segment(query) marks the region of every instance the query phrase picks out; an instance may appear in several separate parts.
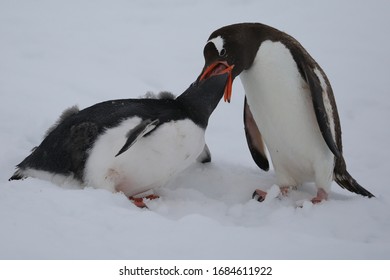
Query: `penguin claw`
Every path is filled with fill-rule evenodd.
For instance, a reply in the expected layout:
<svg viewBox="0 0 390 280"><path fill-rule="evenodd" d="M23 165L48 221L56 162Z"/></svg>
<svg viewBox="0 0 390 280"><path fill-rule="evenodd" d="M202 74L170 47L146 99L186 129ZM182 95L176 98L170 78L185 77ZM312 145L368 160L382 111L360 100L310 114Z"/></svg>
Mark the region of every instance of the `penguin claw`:
<svg viewBox="0 0 390 280"><path fill-rule="evenodd" d="M129 200L131 200L135 206L139 207L140 208L148 208L144 201L144 199L153 200L159 198L159 196L151 194L152 195L150 195L143 197L129 197Z"/></svg>
<svg viewBox="0 0 390 280"><path fill-rule="evenodd" d="M263 202L265 199L267 194L268 193L259 189L257 189L253 192L252 197L252 199L254 199L260 202Z"/></svg>

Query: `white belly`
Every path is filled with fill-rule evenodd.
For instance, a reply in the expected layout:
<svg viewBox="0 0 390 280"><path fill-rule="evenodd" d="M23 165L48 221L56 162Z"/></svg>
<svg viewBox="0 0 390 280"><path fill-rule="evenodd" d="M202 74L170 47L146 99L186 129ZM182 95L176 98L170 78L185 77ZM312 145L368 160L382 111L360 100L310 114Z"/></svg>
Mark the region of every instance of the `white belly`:
<svg viewBox="0 0 390 280"><path fill-rule="evenodd" d="M128 150L117 157L114 157L122 147L126 141L126 134L133 127L140 123L140 118L133 118L123 122L120 126L108 130L98 138L91 150L90 155L86 163L85 172L85 179L86 184L95 187L108 189L112 191L120 191L128 196L132 196L163 185L167 183L175 174L183 170L193 163L197 157L202 151L205 144L204 135L204 130L188 120L176 121L172 121L162 125L154 131L150 136L144 137L139 140Z"/></svg>
<svg viewBox="0 0 390 280"><path fill-rule="evenodd" d="M248 70L241 73L240 77L244 87L248 104L265 142L270 154L279 186L296 186L308 181L315 181L318 187L329 189L332 180L334 159L322 136L317 123L308 86L301 77L290 51L280 42L264 41L260 47L252 67Z"/></svg>

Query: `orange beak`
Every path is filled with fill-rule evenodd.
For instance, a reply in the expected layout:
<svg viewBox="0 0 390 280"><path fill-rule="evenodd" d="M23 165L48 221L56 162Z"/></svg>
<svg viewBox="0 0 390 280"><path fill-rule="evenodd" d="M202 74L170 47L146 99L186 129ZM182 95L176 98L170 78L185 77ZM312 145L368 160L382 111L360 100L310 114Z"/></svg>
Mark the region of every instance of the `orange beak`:
<svg viewBox="0 0 390 280"><path fill-rule="evenodd" d="M216 61L205 69L204 71L201 75L199 80L201 81L212 76L228 73L228 78L224 93L224 101L230 102L232 91L232 85L233 81L232 74L232 69L234 68L234 64L230 66L226 61Z"/></svg>

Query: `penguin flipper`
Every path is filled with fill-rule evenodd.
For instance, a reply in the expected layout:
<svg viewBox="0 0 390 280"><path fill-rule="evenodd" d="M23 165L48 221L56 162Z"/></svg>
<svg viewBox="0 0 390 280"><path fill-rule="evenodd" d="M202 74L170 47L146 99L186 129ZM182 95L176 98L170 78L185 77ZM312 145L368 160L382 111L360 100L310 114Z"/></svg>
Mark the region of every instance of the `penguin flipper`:
<svg viewBox="0 0 390 280"><path fill-rule="evenodd" d="M341 128L337 108L332 89L324 73L318 65L313 61L306 62L302 59L299 59L297 63L301 74L309 85L314 109L318 124L323 137L329 148L335 156L334 179L339 186L350 191L363 196L374 197L374 195L359 184L348 172L346 168L346 164L342 154Z"/></svg>
<svg viewBox="0 0 390 280"><path fill-rule="evenodd" d="M341 143L337 138L341 137L341 134L338 115L336 105L331 87L325 75L318 65L315 62L309 63L300 58L298 66L302 72L303 70L304 77L309 86L316 118L322 135L328 147L337 158L342 155L342 151L341 144L337 146L336 141ZM331 121L333 124L334 130L332 131Z"/></svg>
<svg viewBox="0 0 390 280"><path fill-rule="evenodd" d="M265 171L269 171L269 164L265 150L265 145L263 141L262 136L253 117L253 116L247 103L246 97L245 96L244 107L244 124L245 132L247 143L253 159L258 166Z"/></svg>
<svg viewBox="0 0 390 280"><path fill-rule="evenodd" d="M138 124L138 125L131 129L127 134L127 140L123 147L120 150L115 156L116 157L126 151L136 142L141 138L143 137L157 128L159 121L158 119L153 120L147 119L142 121Z"/></svg>
<svg viewBox="0 0 390 280"><path fill-rule="evenodd" d="M201 154L197 157L197 161L201 163L206 163L211 162L211 153L206 143L204 147L204 148Z"/></svg>

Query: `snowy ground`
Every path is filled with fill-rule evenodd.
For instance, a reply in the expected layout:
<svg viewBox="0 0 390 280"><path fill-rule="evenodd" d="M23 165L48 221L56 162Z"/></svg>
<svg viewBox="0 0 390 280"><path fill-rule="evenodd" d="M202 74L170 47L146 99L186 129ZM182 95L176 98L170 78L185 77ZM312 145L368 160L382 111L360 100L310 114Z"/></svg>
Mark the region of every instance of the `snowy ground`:
<svg viewBox="0 0 390 280"><path fill-rule="evenodd" d="M390 259L390 188L387 180L390 169L390 151L388 144L390 136L389 57L390 41L388 34L390 5L388 1L227 1L48 1L0 1L0 148L0 259ZM274 172L261 172L252 161L246 145L242 122L243 90L238 78L235 82L231 104L221 103L211 118L206 139L213 154L213 163L205 165L195 164L167 186L159 190L161 198L149 203L149 210L135 208L123 195L95 189L62 188L47 182L34 179L7 182L15 167L41 139L45 131L56 119L62 110L75 104L83 108L103 100L141 96L147 91L169 90L179 95L197 76L203 65L203 45L212 31L224 25L246 21L263 22L288 32L300 41L325 70L333 86L342 122L345 157L351 174L377 197L368 199L344 191L335 184L328 202L316 206L306 203L303 208L294 208L294 201L314 195L313 185L306 184L290 198L281 200L271 198L260 204L249 198L255 188L270 189L274 183Z"/></svg>

